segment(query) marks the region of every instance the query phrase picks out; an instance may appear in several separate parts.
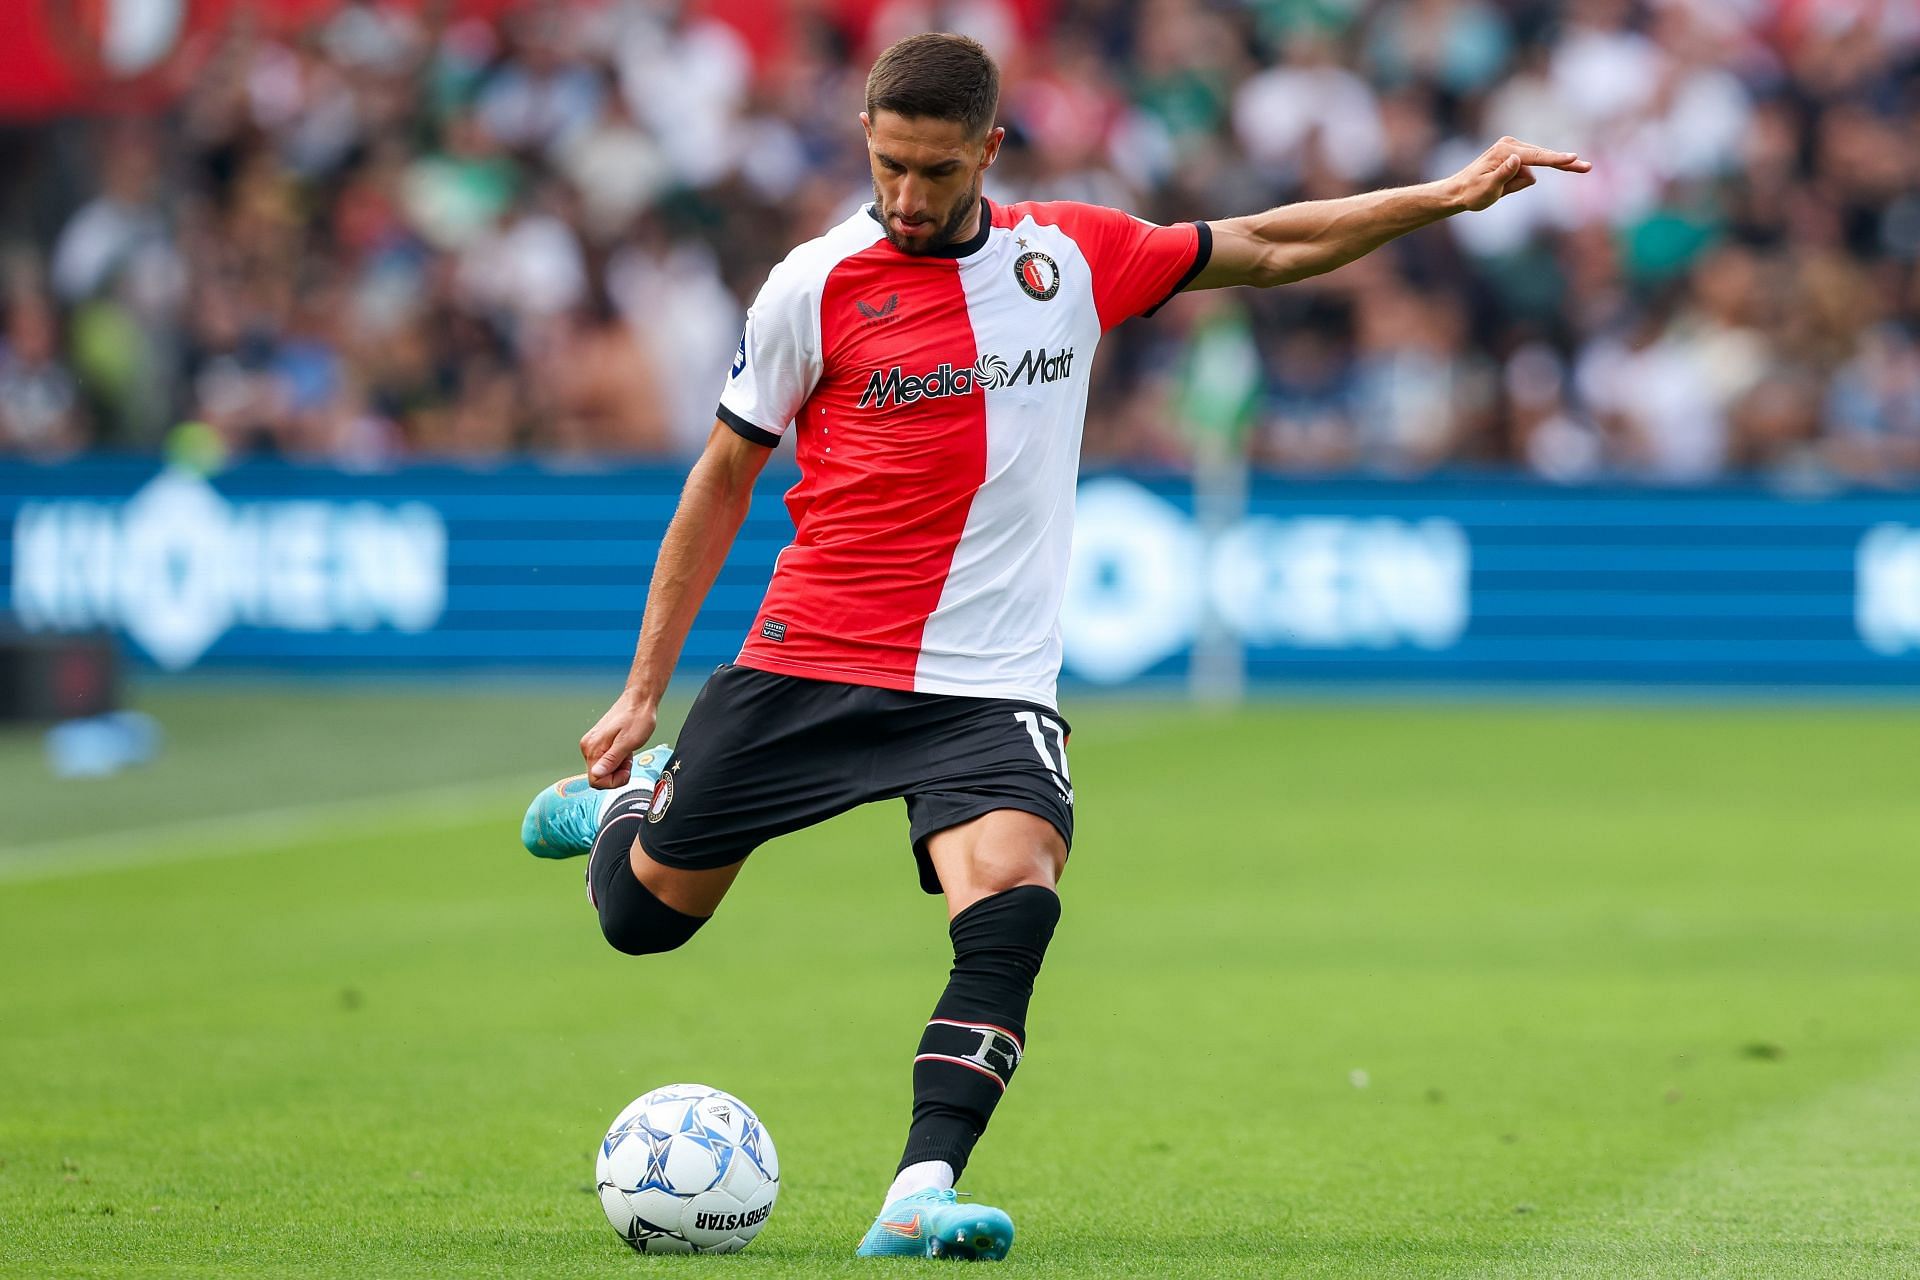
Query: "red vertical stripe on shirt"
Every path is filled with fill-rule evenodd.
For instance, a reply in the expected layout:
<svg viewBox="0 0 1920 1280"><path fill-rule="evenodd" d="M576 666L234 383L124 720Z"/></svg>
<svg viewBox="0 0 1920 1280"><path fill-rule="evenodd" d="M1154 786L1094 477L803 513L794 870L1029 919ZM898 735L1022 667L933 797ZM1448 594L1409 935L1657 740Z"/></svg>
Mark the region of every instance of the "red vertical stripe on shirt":
<svg viewBox="0 0 1920 1280"><path fill-rule="evenodd" d="M978 353L957 260L906 256L883 241L840 262L829 275L822 293L820 320L823 377L795 422L801 479L786 495L797 536L781 558L740 659L743 665L789 674L912 690L926 619L937 608L975 494L984 480L987 454L985 398L971 386ZM900 379L928 379L917 398L901 400L891 374L897 367ZM877 383L897 390L881 404L867 393Z"/></svg>

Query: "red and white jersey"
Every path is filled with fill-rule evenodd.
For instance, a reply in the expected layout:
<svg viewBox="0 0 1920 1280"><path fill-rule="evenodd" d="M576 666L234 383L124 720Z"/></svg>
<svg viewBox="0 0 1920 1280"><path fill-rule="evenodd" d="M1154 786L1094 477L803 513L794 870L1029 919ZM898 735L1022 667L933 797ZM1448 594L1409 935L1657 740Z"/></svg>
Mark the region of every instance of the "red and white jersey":
<svg viewBox="0 0 1920 1280"><path fill-rule="evenodd" d="M1053 703L1062 649L1058 617L1065 584L1089 371L1102 333L1131 316L1151 312L1190 281L1206 263L1211 241L1204 222L1161 227L1109 208L1069 202L997 204L984 200L979 234L935 257L904 254L887 240L871 205L791 253L772 273L753 304L718 414L740 435L770 446L793 425L801 477L785 497L797 534L783 551L739 663L773 672L895 689Z"/></svg>

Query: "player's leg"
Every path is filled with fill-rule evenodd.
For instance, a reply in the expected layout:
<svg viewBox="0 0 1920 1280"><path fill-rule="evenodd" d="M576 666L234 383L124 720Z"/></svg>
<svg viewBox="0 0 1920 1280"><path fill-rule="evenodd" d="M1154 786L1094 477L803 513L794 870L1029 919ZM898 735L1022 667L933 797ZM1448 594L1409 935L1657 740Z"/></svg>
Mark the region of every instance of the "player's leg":
<svg viewBox="0 0 1920 1280"><path fill-rule="evenodd" d="M1061 908L1056 886L1067 857L1065 841L1051 823L1025 811L996 810L927 840L926 851L946 895L954 960L947 984L923 1032L913 1067L914 1105L908 1137L889 1200L930 1187L953 1186L1010 1082L1025 1048L1027 1007Z"/></svg>
<svg viewBox="0 0 1920 1280"><path fill-rule="evenodd" d="M673 950L689 941L712 915L744 865L744 857L723 866L707 868L674 867L656 860L646 852L643 833L651 808L653 793L627 796L610 807L590 852L587 871L589 896L598 913L602 931L610 946L628 955L656 954Z"/></svg>
<svg viewBox="0 0 1920 1280"><path fill-rule="evenodd" d="M1013 1226L1004 1211L957 1200L952 1190L1025 1052L1027 1003L1061 910L1056 885L1067 858L1066 842L1051 822L1024 811L998 810L929 838L925 852L946 891L954 959L948 983L923 1031L913 1069L914 1103L912 1121L900 1166L863 1253L886 1253L892 1240L909 1243L903 1229L913 1226L925 1245L900 1251L998 1259L1011 1247Z"/></svg>
<svg viewBox="0 0 1920 1280"><path fill-rule="evenodd" d="M1002 1211L958 1201L952 1189L1008 1086L1025 1050L1027 1004L1061 911L1056 885L1066 863L1072 826L1071 793L1064 760L1065 728L1057 719L1015 704L987 703L968 713L965 723L943 729L925 788L908 795L924 887L946 894L954 960L947 985L923 1030L913 1066L914 1106L906 1146L883 1210L860 1249L861 1254L942 1254L991 1259L1004 1256L1012 1241L1012 1223Z"/></svg>
<svg viewBox="0 0 1920 1280"><path fill-rule="evenodd" d="M587 878L589 900L597 910L604 935L614 948L632 956L665 952L684 944L709 919L740 869L740 863L713 869L689 870L658 863L644 853L639 835L651 810L659 780L675 753L671 744L661 743L634 756L629 783L617 789L593 789L581 773L544 788L529 806L522 823L522 844L538 857L557 859L588 853Z"/></svg>
<svg viewBox="0 0 1920 1280"><path fill-rule="evenodd" d="M900 1169L904 1172L930 1161L945 1163L956 1179L1010 1082L1025 1048L1027 1007L1048 945L1062 912L1056 886L1068 856L1065 842L1052 823L1020 810L997 810L927 841L928 856L946 892L954 958L949 980L921 1040L914 1067L915 1107Z"/></svg>
<svg viewBox="0 0 1920 1280"><path fill-rule="evenodd" d="M546 845L526 838L530 850L548 857L588 851L588 891L609 944L635 956L672 950L690 940L716 909L750 853L766 840L823 820L867 798L852 783L862 772L849 762L849 749L863 737L846 723L858 708L845 687L728 665L711 676L689 710L675 748L657 747L635 758L634 782L617 793L591 792L571 797L567 781L545 791L535 807L551 803L553 820L542 824L530 809L528 830L547 833Z"/></svg>
<svg viewBox="0 0 1920 1280"><path fill-rule="evenodd" d="M1019 809L995 809L973 820L932 834L925 842L926 855L945 898L950 921L986 899L1018 888L1033 887L1055 891L1069 855L1065 840L1052 821Z"/></svg>

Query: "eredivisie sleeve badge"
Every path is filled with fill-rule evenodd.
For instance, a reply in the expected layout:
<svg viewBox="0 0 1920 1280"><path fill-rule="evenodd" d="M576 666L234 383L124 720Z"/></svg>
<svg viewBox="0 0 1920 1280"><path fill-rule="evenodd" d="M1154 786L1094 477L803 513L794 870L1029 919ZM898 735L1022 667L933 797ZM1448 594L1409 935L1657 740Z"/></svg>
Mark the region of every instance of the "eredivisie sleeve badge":
<svg viewBox="0 0 1920 1280"><path fill-rule="evenodd" d="M1014 265L1014 276L1021 289L1032 299L1045 302L1052 299L1058 292L1060 285L1060 272L1055 260L1043 252L1029 251L1019 256Z"/></svg>

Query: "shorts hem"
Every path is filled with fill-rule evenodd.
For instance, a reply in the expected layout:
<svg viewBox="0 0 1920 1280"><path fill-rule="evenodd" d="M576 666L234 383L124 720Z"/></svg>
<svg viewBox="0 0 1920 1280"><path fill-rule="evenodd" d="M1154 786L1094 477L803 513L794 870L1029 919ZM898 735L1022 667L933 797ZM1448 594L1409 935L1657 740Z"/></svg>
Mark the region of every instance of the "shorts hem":
<svg viewBox="0 0 1920 1280"><path fill-rule="evenodd" d="M910 833L912 851L918 867L921 887L924 893L935 896L943 893L926 848L928 840L943 832L999 810L1011 810L1025 813L1044 819L1059 834L1070 853L1073 841L1071 829L1062 826L1058 813L1048 811L1044 803L1013 796L982 796L977 805L967 805L944 817L938 826L917 834Z"/></svg>
<svg viewBox="0 0 1920 1280"><path fill-rule="evenodd" d="M755 851L753 846L736 851L728 850L718 853L664 854L649 845L644 827L636 838L642 853L653 862L674 870L697 871L716 870L735 865L747 859Z"/></svg>

